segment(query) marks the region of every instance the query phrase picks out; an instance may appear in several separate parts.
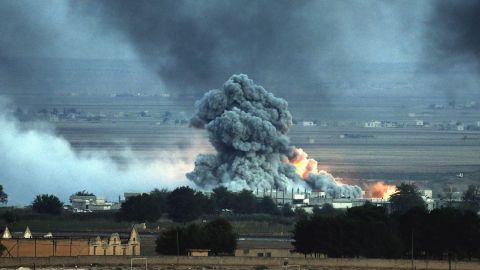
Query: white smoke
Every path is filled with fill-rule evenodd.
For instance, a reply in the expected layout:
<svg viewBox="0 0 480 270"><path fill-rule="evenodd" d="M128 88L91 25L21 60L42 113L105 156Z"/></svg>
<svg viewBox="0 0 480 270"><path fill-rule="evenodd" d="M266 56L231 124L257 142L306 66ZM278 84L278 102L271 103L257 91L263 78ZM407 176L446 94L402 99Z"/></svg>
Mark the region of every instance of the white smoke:
<svg viewBox="0 0 480 270"><path fill-rule="evenodd" d="M195 154L184 152L159 152L156 160L149 162L140 161L130 151L126 150L122 153L122 159L127 161L126 165L121 167L105 152L78 153L74 151L67 140L46 129L25 129L14 119L4 112L4 105L0 104L0 182L9 196L9 204L29 204L36 195L44 193L55 194L65 201L74 192L84 190L115 200L124 192L132 191L137 192L147 192L154 188L173 188L180 185L189 185L185 178L185 173L191 170L193 161L191 157Z"/></svg>

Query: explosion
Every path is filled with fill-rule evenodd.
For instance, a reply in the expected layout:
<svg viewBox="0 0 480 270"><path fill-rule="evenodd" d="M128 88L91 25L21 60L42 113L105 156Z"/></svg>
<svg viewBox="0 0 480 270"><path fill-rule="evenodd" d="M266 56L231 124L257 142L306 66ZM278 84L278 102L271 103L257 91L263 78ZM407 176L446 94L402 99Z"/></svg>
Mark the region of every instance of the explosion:
<svg viewBox="0 0 480 270"><path fill-rule="evenodd" d="M301 148L298 148L294 149L294 154L293 158L289 160L290 163L295 166L297 174L298 174L304 179L308 178L308 174L312 173L317 174L319 173L318 168L318 164L316 160L308 158L308 154L302 149Z"/></svg>
<svg viewBox="0 0 480 270"><path fill-rule="evenodd" d="M372 198L390 199L390 196L396 192L396 186L394 185L387 184L382 181L373 184L368 186L369 196Z"/></svg>
<svg viewBox="0 0 480 270"><path fill-rule="evenodd" d="M318 170L318 163L315 159L308 158L308 154L301 148L295 148L293 156L289 161L296 169L296 173L302 177L305 181L309 181L309 183L314 183L315 188L319 188L325 191L328 191L329 194L334 197L349 197L356 198L361 197L362 191L359 187L351 185L344 184L340 182L336 179L329 173L323 170Z"/></svg>
<svg viewBox="0 0 480 270"><path fill-rule="evenodd" d="M224 186L233 190L248 189L276 189L285 190L294 188L323 190L329 197L361 198L362 192L361 187L338 183L333 176L324 171L319 171L315 160L309 158L303 150L290 145L290 140L287 134L292 125L292 116L288 109L288 103L268 92L262 87L254 84L246 75L234 75L224 84L222 89L209 90L196 104L196 111L190 122L192 127L206 129L211 143L216 150L216 154L201 154L197 156L194 170L187 174L187 178L194 182L198 187L209 189L218 186Z"/></svg>

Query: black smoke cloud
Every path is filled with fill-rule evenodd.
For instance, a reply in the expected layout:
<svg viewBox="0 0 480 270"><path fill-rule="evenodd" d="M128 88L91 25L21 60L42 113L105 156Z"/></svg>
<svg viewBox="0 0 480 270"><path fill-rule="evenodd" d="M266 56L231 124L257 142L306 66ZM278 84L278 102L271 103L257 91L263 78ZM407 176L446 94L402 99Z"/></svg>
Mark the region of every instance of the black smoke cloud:
<svg viewBox="0 0 480 270"><path fill-rule="evenodd" d="M364 75L369 62L404 62L414 60L418 46L419 22L426 5L415 1L302 1L268 0L223 1L219 0L197 1L146 1L103 0L99 1L62 1L6 0L0 2L0 21L2 38L0 42L0 70L1 92L12 96L20 92L29 93L33 92L48 100L56 92L120 92L138 89L165 90L182 97L187 93L193 93L197 96L206 89L212 89L233 73L247 73L259 80L269 89L275 89L277 94L296 94L304 98L314 93L317 98L324 100L338 93L331 81L348 80Z"/></svg>
<svg viewBox="0 0 480 270"><path fill-rule="evenodd" d="M430 44L427 48L441 60L449 60L456 59L466 61L474 61L478 65L480 62L480 2L473 0L464 0L460 1L446 0L434 1L431 14L429 31Z"/></svg>
<svg viewBox="0 0 480 270"><path fill-rule="evenodd" d="M100 93L125 92L131 90L143 89L160 88L162 84L158 76L147 71L144 66L136 57L128 42L120 42L115 35L102 31L97 20L85 17L71 8L68 1L57 1L5 0L0 2L0 95L6 96L20 107L27 106L32 103L37 104L52 102L60 94L75 92L82 94L90 92Z"/></svg>
<svg viewBox="0 0 480 270"><path fill-rule="evenodd" d="M288 103L268 92L261 86L255 84L245 75L233 75L221 88L209 91L196 104L196 111L191 121L192 126L206 129L210 140L217 153L208 155L202 154L197 157L194 170L186 176L199 187L209 189L219 186L225 186L233 190L248 189L274 189L286 190L292 188L319 188L326 192L329 197L350 197L357 198L362 196L361 190L358 186L344 185L337 183L331 175L324 172L308 174L304 181L289 161L298 158L295 154L295 147L291 145L287 134L292 125L292 116L288 109Z"/></svg>
<svg viewBox="0 0 480 270"><path fill-rule="evenodd" d="M30 16L28 9L21 8L18 3L11 1L3 1L0 4L0 21L1 25L0 30L1 39L0 44L0 81L3 88L16 88L16 91L23 91L29 88L33 88L32 83L36 81L39 77L33 68L32 63L36 60L31 58L33 53L42 54L50 45L49 40L53 40L55 35L54 31L50 31L47 27L34 17ZM35 86L43 90L53 87L47 80L42 80L42 84ZM48 68L47 64L44 68Z"/></svg>
<svg viewBox="0 0 480 270"><path fill-rule="evenodd" d="M430 1L431 7L426 22L425 33L423 41L424 50L422 70L434 74L434 80L436 83L431 87L437 89L444 93L449 102L459 98L478 95L478 89L480 82L480 2L473 0L464 0L460 1L448 0L441 1Z"/></svg>
<svg viewBox="0 0 480 270"><path fill-rule="evenodd" d="M292 76L299 77L297 87L306 87L319 86L320 82L313 69L312 62L316 59L318 45L327 42L328 37L320 35L308 20L308 6L312 6L310 1L261 0L257 1L151 1L145 0L137 1L110 0L75 4L75 8L91 14L93 9L109 29L114 29L131 41L139 56L162 77L170 90L179 90L183 93L196 90L211 89L231 74L241 72L252 74L269 85L285 86L283 90L292 86L286 84Z"/></svg>

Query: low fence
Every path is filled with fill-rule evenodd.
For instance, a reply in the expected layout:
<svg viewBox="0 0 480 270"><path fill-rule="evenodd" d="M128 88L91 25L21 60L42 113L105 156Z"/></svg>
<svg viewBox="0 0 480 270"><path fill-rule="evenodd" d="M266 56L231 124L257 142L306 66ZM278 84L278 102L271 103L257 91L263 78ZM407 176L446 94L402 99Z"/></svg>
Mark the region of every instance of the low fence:
<svg viewBox="0 0 480 270"><path fill-rule="evenodd" d="M289 269L343 269L411 269L411 261L407 260L365 259L335 259L293 258L237 257L197 257L175 256L148 256L147 258L149 269L178 269L193 268L197 267L202 268L223 268L250 269L255 268L284 269L285 262L288 262ZM119 256L80 256L76 257L52 257L36 258L32 257L10 258L0 258L0 267L4 268L31 267L56 267L87 266L130 266L132 258L139 258L141 257ZM414 262L414 268L418 270L425 269L440 270L449 269L448 261L427 261L419 260ZM452 262L452 269L461 270L480 270L480 262L476 261L466 262ZM138 267L144 267L145 262L141 260L134 260L134 265Z"/></svg>

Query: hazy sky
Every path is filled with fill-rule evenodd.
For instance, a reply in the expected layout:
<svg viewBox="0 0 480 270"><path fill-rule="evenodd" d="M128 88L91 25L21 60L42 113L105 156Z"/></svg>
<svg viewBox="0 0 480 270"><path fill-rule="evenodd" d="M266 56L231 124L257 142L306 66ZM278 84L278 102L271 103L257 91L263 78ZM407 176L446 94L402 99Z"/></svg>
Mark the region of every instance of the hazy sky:
<svg viewBox="0 0 480 270"><path fill-rule="evenodd" d="M449 96L458 89L462 91L477 91L478 36L479 3L474 1L380 1L376 0L354 1L315 1L253 0L231 1L212 0L200 1L125 1L121 0L81 1L63 1L5 0L0 3L0 93L12 96L21 93L36 93L47 99L51 93L62 91L84 91L94 88L96 92L129 91L133 89L165 90L177 93L192 93L198 96L207 89L216 88L234 73L245 73L274 92L327 97L343 92L331 86L332 81L370 81L383 80L417 84L426 93L447 80L450 84L444 92ZM355 90L362 94L372 94L366 86ZM384 89L376 94L389 95L389 89ZM424 87L425 80L434 86Z"/></svg>

